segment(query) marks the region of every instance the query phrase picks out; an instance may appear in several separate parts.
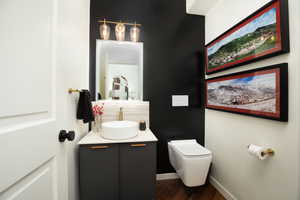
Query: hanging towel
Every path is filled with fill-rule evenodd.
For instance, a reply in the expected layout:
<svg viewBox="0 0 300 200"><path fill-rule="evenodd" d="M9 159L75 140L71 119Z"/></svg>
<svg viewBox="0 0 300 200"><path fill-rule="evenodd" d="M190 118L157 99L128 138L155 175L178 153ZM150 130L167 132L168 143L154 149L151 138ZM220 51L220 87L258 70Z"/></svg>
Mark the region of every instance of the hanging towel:
<svg viewBox="0 0 300 200"><path fill-rule="evenodd" d="M77 115L77 119L83 120L84 123L86 123L94 121L94 117L93 113L91 100L90 93L88 90L82 90L80 93L79 102L78 100Z"/></svg>

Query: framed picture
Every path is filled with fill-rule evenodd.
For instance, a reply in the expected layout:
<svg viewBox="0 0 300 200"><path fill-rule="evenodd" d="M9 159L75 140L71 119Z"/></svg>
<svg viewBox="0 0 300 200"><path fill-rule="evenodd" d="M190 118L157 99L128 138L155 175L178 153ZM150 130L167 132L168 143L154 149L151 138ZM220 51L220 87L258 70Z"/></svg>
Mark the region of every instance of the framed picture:
<svg viewBox="0 0 300 200"><path fill-rule="evenodd" d="M211 42L205 47L206 61L206 74L210 74L259 60L270 57L289 52L290 51L289 40L289 30L288 7L288 0L273 0L250 16Z"/></svg>
<svg viewBox="0 0 300 200"><path fill-rule="evenodd" d="M258 69L241 72L227 75L206 80L206 108L241 114L282 121L288 121L288 63L283 63Z"/></svg>

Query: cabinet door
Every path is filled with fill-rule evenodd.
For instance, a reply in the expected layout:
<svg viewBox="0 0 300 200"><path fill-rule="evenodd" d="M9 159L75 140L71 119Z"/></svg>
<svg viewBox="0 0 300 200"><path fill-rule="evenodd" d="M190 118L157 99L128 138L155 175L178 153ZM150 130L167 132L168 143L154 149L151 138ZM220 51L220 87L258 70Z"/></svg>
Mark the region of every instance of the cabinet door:
<svg viewBox="0 0 300 200"><path fill-rule="evenodd" d="M120 147L120 200L153 200L155 197L156 166L156 143L141 143L137 144L121 144Z"/></svg>
<svg viewBox="0 0 300 200"><path fill-rule="evenodd" d="M96 145L80 146L80 194L81 200L118 200L119 198L119 154L119 147L116 143L116 145L108 144L110 145Z"/></svg>

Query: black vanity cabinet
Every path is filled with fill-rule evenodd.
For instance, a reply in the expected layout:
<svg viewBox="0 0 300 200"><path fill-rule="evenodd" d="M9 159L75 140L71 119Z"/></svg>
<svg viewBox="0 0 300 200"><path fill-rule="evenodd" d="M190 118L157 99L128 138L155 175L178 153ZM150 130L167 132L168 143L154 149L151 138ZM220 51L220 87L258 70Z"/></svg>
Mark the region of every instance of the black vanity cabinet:
<svg viewBox="0 0 300 200"><path fill-rule="evenodd" d="M118 157L119 153L119 144L110 144L108 145L88 145L80 146L79 154L80 160L79 166L80 170L80 199L83 200L119 200L119 161Z"/></svg>
<svg viewBox="0 0 300 200"><path fill-rule="evenodd" d="M120 187L119 185L120 193L120 200L154 200L155 191L156 171L156 143L139 143L137 144L120 144Z"/></svg>
<svg viewBox="0 0 300 200"><path fill-rule="evenodd" d="M105 144L87 145L81 145L79 149L80 171L80 200L154 200L155 198L156 163L156 142L146 142L144 143Z"/></svg>

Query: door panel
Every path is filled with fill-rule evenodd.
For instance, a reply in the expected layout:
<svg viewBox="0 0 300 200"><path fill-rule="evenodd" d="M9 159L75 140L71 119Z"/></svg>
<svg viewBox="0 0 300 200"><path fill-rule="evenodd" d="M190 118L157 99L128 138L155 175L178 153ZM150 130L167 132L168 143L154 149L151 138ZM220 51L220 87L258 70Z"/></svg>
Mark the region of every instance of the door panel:
<svg viewBox="0 0 300 200"><path fill-rule="evenodd" d="M36 124L29 128L20 129L16 131L15 130L0 134L0 145L1 149L3 149L0 153L1 162L0 175L1 179L0 184L0 191L4 190L13 184L14 184L23 177L31 173L35 169L36 169L48 160L55 156L56 152L56 148L55 143L57 143L57 136L53 127L54 125L54 121L48 121L43 123L39 125Z"/></svg>
<svg viewBox="0 0 300 200"><path fill-rule="evenodd" d="M0 5L0 25L1 23L0 39L1 43L0 52L1 57L0 62L1 67L0 71L1 77L1 92L7 103L0 105L0 118L13 117L17 117L21 115L28 115L50 111L52 91L52 78L51 74L52 70L52 45L54 6L54 0L31 0L27 1L9 0L1 0Z"/></svg>
<svg viewBox="0 0 300 200"><path fill-rule="evenodd" d="M31 173L31 175L26 177L21 180L15 185L14 186L9 188L5 191L3 193L1 196L1 200L4 199L14 200L33 199L32 196L35 199L51 200L54 199L54 192L53 194L54 186L55 172L52 170L54 169L56 164L55 160L51 159L51 160L45 163L39 168Z"/></svg>
<svg viewBox="0 0 300 200"><path fill-rule="evenodd" d="M56 25L56 0L29 0L25 1L15 0L1 0L0 5L0 22L1 26L0 37L0 77L1 93L0 116L0 158L1 162L0 173L0 200L27 200L40 199L53 200L58 198L58 183L64 185L64 180L58 181L57 174L62 163L56 162L57 159L61 159L64 155L61 151L61 147L58 141L58 135L56 113L56 95L57 86L56 82L55 47L55 34L54 30ZM60 193L66 193L66 190L61 190Z"/></svg>

